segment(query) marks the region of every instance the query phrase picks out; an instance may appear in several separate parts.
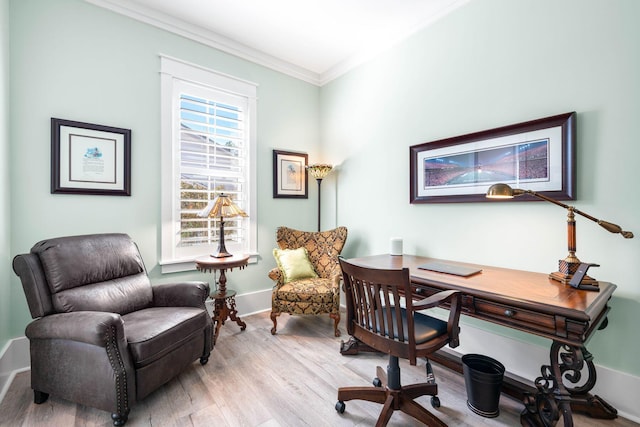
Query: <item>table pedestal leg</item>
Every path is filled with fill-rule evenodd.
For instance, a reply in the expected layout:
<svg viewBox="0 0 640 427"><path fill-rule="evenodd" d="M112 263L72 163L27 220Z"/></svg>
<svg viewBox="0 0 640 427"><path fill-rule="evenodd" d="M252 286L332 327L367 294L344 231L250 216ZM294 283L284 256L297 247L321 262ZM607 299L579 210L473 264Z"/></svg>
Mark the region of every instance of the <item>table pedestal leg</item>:
<svg viewBox="0 0 640 427"><path fill-rule="evenodd" d="M226 290L226 280L227 282L226 275L226 269L222 268L220 271L220 277L218 280L219 289L218 292L223 295L225 294Z"/></svg>
<svg viewBox="0 0 640 427"><path fill-rule="evenodd" d="M231 297L229 298L228 299L228 318L233 321L235 321L242 331L246 329L246 323L241 320L237 315L236 303L235 302L235 297Z"/></svg>
<svg viewBox="0 0 640 427"><path fill-rule="evenodd" d="M226 287L227 282L226 271L231 271L235 268L244 269L248 263L249 255L228 256L218 258L214 256L197 258L195 261L197 269L204 272L213 271L215 280L215 272L219 270L220 276L217 282L217 288L209 295L214 304L212 320L214 325L213 338L214 345L216 343L221 327L225 322L227 318L230 318L238 324L242 330L246 330L246 324L237 316L236 301L235 302L236 291Z"/></svg>
<svg viewBox="0 0 640 427"><path fill-rule="evenodd" d="M214 314L213 318L214 324L214 344L216 342L221 326L225 324L226 319L229 318L237 323L242 332L246 329L246 323L241 320L237 315L235 295L227 296L219 294L215 296L214 307Z"/></svg>

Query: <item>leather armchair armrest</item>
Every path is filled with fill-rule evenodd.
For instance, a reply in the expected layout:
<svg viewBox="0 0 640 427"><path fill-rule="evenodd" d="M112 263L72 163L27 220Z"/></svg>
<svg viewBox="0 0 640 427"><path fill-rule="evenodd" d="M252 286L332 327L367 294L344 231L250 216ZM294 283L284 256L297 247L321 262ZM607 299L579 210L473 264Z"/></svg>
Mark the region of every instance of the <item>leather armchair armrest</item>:
<svg viewBox="0 0 640 427"><path fill-rule="evenodd" d="M154 306L163 307L204 307L204 303L210 294L209 284L207 282L195 281L185 281L187 282L172 283L153 285L153 302Z"/></svg>
<svg viewBox="0 0 640 427"><path fill-rule="evenodd" d="M36 320L30 323L25 330L25 335L30 339L55 339L68 340L91 344L106 348L115 335L115 340L126 346L123 323L119 314L115 313L88 311L77 312L53 314Z"/></svg>

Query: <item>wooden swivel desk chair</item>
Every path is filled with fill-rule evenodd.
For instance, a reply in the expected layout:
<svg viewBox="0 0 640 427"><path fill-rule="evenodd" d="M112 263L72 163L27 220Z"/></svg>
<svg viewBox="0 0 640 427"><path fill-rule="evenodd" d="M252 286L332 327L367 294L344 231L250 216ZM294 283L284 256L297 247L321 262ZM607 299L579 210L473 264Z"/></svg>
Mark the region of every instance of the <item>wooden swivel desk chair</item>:
<svg viewBox="0 0 640 427"><path fill-rule="evenodd" d="M427 359L427 382L405 386L400 385L399 358L408 359L411 365L416 365L416 357L426 357L447 344L453 348L458 346L459 329L458 324L461 306L461 294L456 290L443 291L415 303L408 297L404 309L399 303L402 296L411 295L409 268L391 270L364 268L339 258L344 280L347 309L347 328L350 335L376 350L389 354L389 363L386 374L382 367L377 367L377 378L373 380L374 387L341 387L338 391L337 412L344 413L345 401L357 399L379 403L384 405L375 427L385 426L395 410L399 410L430 426L447 426L443 422L413 399L425 395L431 395L431 405L436 408L441 405L437 395L437 386ZM428 316L417 311L438 306L446 302L450 302L450 312L448 322Z"/></svg>

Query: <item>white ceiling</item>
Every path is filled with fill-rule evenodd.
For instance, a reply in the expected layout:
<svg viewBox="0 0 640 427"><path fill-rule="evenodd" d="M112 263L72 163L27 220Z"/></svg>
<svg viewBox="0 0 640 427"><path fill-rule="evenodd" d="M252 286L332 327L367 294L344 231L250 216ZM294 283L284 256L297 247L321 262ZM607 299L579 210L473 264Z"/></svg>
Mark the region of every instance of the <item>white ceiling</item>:
<svg viewBox="0 0 640 427"><path fill-rule="evenodd" d="M322 85L376 55L469 1L465 0L85 0L88 2L179 34L315 84Z"/></svg>

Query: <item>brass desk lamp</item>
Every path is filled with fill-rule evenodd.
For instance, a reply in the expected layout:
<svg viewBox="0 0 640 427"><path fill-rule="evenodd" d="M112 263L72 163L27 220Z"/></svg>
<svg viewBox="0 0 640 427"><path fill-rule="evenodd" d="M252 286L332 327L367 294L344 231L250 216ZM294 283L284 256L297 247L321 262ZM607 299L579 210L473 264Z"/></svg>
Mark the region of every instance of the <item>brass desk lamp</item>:
<svg viewBox="0 0 640 427"><path fill-rule="evenodd" d="M565 284L569 283L582 263L576 256L576 228L575 215L576 213L599 224L603 228L612 233L619 233L625 238L634 238L633 232L623 230L620 226L606 221L600 220L573 207L550 198L544 195L531 190L515 189L504 183L499 183L491 186L486 193L486 197L492 199L508 199L522 195L528 194L562 207L568 210L567 217L568 254L566 258L559 261L559 271L551 273L549 277ZM594 284L598 282L594 279L586 276L581 281L582 284Z"/></svg>

